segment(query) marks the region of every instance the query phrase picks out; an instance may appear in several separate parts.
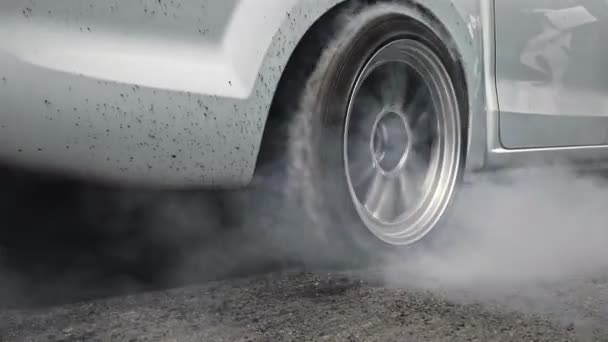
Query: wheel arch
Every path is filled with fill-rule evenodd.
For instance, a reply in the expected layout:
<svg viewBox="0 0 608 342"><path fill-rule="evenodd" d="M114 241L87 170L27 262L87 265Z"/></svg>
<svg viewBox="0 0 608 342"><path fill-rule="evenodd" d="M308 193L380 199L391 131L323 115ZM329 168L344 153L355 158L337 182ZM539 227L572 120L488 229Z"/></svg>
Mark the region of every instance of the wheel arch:
<svg viewBox="0 0 608 342"><path fill-rule="evenodd" d="M478 127L484 117L481 67L482 61L482 53L479 0L453 0L442 2L431 0L334 0L330 6L311 21L310 25L296 41L274 90L262 133L262 139L255 169L256 174L268 160L272 160L277 148L288 138L284 130L270 129L273 124L280 123L289 115L298 110L297 105L292 103L286 106L282 101L289 97L282 89L292 89L285 84L296 81L302 88L306 79L314 69L316 60L320 57L319 47L334 36L341 27L333 26L338 16L347 15L364 7L376 4L396 4L408 9L409 16L414 20L422 19L432 24L432 29L442 40L454 62L454 69L449 72L457 77L458 96L467 100L459 102L461 113L465 113L463 125L466 144L467 168L476 168L485 152L479 151L481 139L485 139ZM281 112L277 108L290 108L289 113ZM474 160L473 167L468 162L472 156ZM318 51L311 52L310 46L316 47Z"/></svg>

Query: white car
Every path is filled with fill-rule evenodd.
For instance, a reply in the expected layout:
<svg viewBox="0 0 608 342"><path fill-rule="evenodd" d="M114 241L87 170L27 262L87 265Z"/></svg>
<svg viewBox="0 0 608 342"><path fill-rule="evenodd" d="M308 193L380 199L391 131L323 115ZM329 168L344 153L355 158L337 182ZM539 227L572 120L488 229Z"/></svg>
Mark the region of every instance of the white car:
<svg viewBox="0 0 608 342"><path fill-rule="evenodd" d="M419 241L443 223L464 173L547 160L605 160L608 155L608 92L606 67L608 8L603 0L414 0L392 1L290 0L5 0L0 2L0 160L30 167L50 169L106 181L170 189L245 188L264 167L288 176L286 182L313 202L308 208L332 217L343 215L355 219L366 236L388 246L407 246Z"/></svg>

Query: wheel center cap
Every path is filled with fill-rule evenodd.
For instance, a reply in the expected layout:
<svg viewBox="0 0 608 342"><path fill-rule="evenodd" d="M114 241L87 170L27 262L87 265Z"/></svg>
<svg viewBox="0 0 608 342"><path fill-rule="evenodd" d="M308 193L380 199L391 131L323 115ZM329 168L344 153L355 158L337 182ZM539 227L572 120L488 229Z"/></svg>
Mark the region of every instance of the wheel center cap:
<svg viewBox="0 0 608 342"><path fill-rule="evenodd" d="M375 166L380 169L383 173L389 174L398 172L405 164L411 148L411 133L409 125L404 115L396 111L385 111L378 115L372 129L370 141L370 147Z"/></svg>

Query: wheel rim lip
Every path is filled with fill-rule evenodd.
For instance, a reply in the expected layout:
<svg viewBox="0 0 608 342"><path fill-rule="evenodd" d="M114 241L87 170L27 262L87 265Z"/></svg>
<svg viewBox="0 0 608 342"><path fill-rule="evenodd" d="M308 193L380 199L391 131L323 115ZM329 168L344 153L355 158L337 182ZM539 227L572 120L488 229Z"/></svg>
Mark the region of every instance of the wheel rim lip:
<svg viewBox="0 0 608 342"><path fill-rule="evenodd" d="M456 95L449 75L439 58L432 50L416 40L408 39L398 39L383 45L365 64L353 82L348 103L343 136L343 155L346 178L351 200L360 218L369 230L384 242L395 245L408 245L416 242L428 234L440 220L446 210L454 192L460 161L460 151L462 142ZM431 152L428 169L434 171L426 173L422 186L424 192L414 209L409 213L395 222L386 222L374 216L359 199L352 182L349 160L349 130L355 102L363 84L378 67L391 62L404 63L417 72L432 97L438 99L432 101L438 133L434 144L439 151ZM382 54L394 49L402 58L383 58Z"/></svg>

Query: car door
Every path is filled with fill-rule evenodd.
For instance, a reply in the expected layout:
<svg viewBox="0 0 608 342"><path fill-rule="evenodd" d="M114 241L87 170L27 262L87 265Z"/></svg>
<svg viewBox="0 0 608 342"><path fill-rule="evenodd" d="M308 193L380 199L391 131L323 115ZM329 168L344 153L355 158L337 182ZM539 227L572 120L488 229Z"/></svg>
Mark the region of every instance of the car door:
<svg viewBox="0 0 608 342"><path fill-rule="evenodd" d="M496 81L500 118L500 139L503 147L510 149L596 145L608 144L608 2L604 0L495 0L496 62Z"/></svg>

